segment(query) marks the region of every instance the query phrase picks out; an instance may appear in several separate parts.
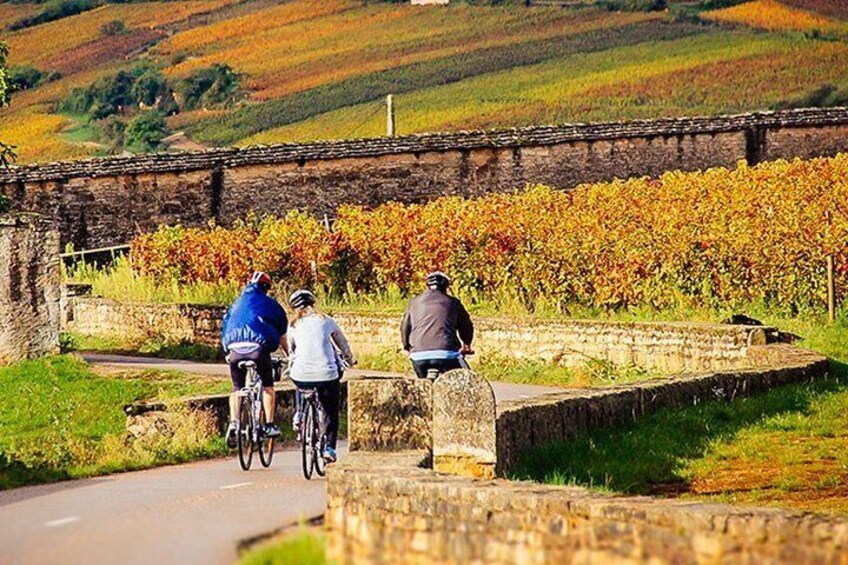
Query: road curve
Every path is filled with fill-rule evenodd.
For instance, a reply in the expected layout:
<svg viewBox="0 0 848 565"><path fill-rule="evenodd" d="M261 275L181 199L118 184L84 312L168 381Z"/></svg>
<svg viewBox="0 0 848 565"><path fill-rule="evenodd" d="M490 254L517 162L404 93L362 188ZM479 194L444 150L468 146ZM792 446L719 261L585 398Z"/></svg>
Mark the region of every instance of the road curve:
<svg viewBox="0 0 848 565"><path fill-rule="evenodd" d="M325 506L325 486L322 479L307 481L301 476L299 451L289 449L276 452L271 468L264 470L256 459L253 468L246 473L240 469L235 457L67 482L0 491L0 564L103 564L110 563L167 565L192 563L231 564L237 558L237 546L241 540L273 531L291 523L323 513Z"/></svg>

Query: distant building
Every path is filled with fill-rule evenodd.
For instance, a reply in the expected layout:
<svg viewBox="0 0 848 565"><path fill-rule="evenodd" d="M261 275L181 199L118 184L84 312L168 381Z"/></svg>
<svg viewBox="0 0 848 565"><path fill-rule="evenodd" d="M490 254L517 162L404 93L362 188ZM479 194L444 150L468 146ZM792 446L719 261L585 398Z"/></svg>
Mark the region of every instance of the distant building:
<svg viewBox="0 0 848 565"><path fill-rule="evenodd" d="M411 0L411 5L445 5L449 4L450 0Z"/></svg>

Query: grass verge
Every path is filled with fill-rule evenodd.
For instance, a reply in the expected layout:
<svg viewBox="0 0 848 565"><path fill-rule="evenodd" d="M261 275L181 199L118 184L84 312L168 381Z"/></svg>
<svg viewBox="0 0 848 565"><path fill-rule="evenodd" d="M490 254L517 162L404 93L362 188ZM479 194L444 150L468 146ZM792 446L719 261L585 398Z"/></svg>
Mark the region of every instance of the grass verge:
<svg viewBox="0 0 848 565"><path fill-rule="evenodd" d="M123 407L132 402L223 391L219 380L162 372L98 374L76 356L62 355L0 368L0 489L90 476L180 462L225 453L224 445L214 429L211 419L205 413L185 413L171 433L152 440L137 441L126 434Z"/></svg>
<svg viewBox="0 0 848 565"><path fill-rule="evenodd" d="M239 561L239 565L323 565L327 563L326 550L326 539L323 533L305 529L296 535L287 536L280 540L267 543L242 555Z"/></svg>
<svg viewBox="0 0 848 565"><path fill-rule="evenodd" d="M634 425L615 429L599 430L578 437L573 441L528 451L512 477L554 484L574 484L625 494L667 495L743 504L764 505L844 515L848 515L848 338L848 325L843 323L819 328L810 334L806 345L832 357L830 376L817 382L791 385L755 397L739 399L731 403L713 402L676 411L667 410L645 417ZM798 321L799 330L810 323Z"/></svg>

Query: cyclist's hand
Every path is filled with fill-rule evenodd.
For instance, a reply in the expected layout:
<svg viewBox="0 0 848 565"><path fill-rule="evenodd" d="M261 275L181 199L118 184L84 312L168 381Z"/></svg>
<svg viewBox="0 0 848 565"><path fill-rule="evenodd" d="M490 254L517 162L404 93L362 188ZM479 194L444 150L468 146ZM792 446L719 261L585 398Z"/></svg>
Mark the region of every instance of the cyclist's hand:
<svg viewBox="0 0 848 565"><path fill-rule="evenodd" d="M472 355L475 353L474 352L470 345L466 344L463 344L460 350L460 353L464 355Z"/></svg>

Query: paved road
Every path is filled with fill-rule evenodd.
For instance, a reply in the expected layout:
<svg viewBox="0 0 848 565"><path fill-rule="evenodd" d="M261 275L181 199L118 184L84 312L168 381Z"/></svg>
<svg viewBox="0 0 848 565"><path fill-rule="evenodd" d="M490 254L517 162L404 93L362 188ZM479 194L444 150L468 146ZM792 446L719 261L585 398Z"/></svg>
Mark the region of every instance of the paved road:
<svg viewBox="0 0 848 565"><path fill-rule="evenodd" d="M22 488L0 492L0 564L104 564L109 563L170 565L190 563L231 564L236 558L238 541L270 532L293 522L321 514L325 507L325 488L323 479L306 481L300 473L299 451L285 450L276 453L271 468L266 471L256 460L250 472L241 471L235 457L62 483Z"/></svg>
<svg viewBox="0 0 848 565"><path fill-rule="evenodd" d="M241 472L234 457L224 459L0 492L0 564L87 564L114 563L167 565L188 563L221 564L234 562L238 541L275 530L295 521L322 513L325 506L324 480L305 481L300 474L299 452L291 450L279 451L270 470L262 469L258 462L250 472ZM85 359L98 365L139 369L175 370L190 373L228 376L226 365L94 354L85 354ZM498 401L556 392L557 388L493 383Z"/></svg>
<svg viewBox="0 0 848 565"><path fill-rule="evenodd" d="M90 363L110 367L119 367L145 370L149 369L175 371L180 371L193 374L216 375L223 377L228 377L229 373L227 365L220 363L215 364L176 360L138 357L92 353L83 353L83 358ZM561 391L562 389L544 386L491 382L497 402L537 396ZM372 371L350 370L350 375L375 374L390 374Z"/></svg>

